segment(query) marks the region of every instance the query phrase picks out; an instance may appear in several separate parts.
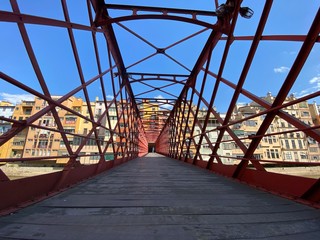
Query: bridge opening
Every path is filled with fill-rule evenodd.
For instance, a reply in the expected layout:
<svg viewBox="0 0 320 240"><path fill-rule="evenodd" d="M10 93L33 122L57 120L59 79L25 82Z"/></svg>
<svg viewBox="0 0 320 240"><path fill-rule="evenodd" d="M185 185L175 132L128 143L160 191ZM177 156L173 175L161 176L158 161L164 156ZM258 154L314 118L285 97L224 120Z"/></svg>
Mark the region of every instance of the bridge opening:
<svg viewBox="0 0 320 240"><path fill-rule="evenodd" d="M156 147L155 143L148 143L148 152L151 153L156 152L155 146Z"/></svg>

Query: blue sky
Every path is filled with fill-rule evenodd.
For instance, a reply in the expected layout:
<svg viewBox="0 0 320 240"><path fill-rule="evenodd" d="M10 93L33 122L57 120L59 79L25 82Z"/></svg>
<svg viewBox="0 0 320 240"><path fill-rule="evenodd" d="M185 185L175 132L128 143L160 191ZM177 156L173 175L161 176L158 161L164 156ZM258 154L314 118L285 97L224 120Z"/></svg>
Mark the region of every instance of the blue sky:
<svg viewBox="0 0 320 240"><path fill-rule="evenodd" d="M66 30L62 28L32 25L26 25L31 42L42 72L52 95L62 95L81 85ZM198 31L203 31L203 27L177 22L153 20L143 21L134 21L122 22L123 26L115 25L114 27L125 65L129 66L154 53L155 49L131 34L125 28L134 31L154 46L158 48L165 48L178 41ZM261 41L245 83L244 88L259 96L265 96L268 91L276 95L285 79L301 46L300 42ZM306 35L320 4L320 0L307 1L289 0L274 1L272 9L263 35ZM2 33L0 40L0 71L41 92L40 87L27 55L16 24L0 22L0 29ZM210 32L204 32L178 45L168 49L166 53L171 57L183 63L185 67L181 67L165 56L161 54L128 68L127 72L167 73L188 74L192 68L200 51ZM314 47L308 59L291 92L298 97L320 90L320 48L318 42ZM74 30L75 36L85 80L88 80L97 75L97 69L93 52L93 46L90 32ZM251 41L235 41L231 46L223 77L234 83L238 81L242 68L250 47ZM22 0L18 2L22 13L63 20L63 13L59 1L53 0ZM250 20L239 17L235 31L235 36L253 36L255 32L262 12L264 1L250 0L244 0L242 6L248 6L254 10L254 15ZM190 9L211 10L215 9L214 1L205 0L195 1L178 0L180 1L153 1L151 6L161 6ZM86 1L67 1L72 22L89 25L86 7ZM0 100L8 100L27 99L29 94L7 83L0 79ZM229 87L221 85L215 104L219 112L225 112L233 92ZM224 47L225 41L220 41L214 50L210 68L213 72L217 73ZM98 33L97 38L103 71L109 68L105 41L102 35ZM97 95L101 98L100 86L96 83L88 88L90 97L93 101ZM146 5L150 6L151 1L119 1L114 0L107 3ZM208 78L204 96L209 100L214 82L214 78ZM171 98L171 96L159 91L154 91L142 96ZM150 90L146 85L133 84L134 93L139 93ZM0 10L11 11L9 0L0 0ZM175 95L179 94L181 86L164 89ZM106 75L104 79L106 86L110 87L110 75ZM118 11L110 10L110 16L117 16L123 14ZM238 102L246 102L251 101L241 95ZM214 24L216 18L204 18ZM198 88L201 83L202 72L197 81ZM166 83L154 82L155 86L161 86ZM111 87L107 89L107 95L112 95Z"/></svg>

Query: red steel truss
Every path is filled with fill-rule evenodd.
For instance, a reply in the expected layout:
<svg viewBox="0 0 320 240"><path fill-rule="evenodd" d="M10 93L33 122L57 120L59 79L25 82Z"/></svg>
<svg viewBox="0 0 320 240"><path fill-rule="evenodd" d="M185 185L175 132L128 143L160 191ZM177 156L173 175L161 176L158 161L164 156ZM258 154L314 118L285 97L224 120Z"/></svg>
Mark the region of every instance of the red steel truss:
<svg viewBox="0 0 320 240"><path fill-rule="evenodd" d="M0 210L3 214L56 193L76 183L127 161L147 154L151 147L157 152L178 160L183 161L293 199L319 206L320 196L320 179L274 173L268 170L266 164L277 165L284 162L256 158L256 153L264 137L300 132L320 143L320 133L317 124L309 125L289 113L285 109L308 100L313 100L320 95L318 90L291 101L286 101L313 50L319 47L320 17L319 8L315 13L306 34L279 34L269 35L265 33L266 24L272 20L273 1L266 0L260 12L256 10L257 25L252 35L239 35L236 30L241 17L250 18L251 10L243 7L241 0L213 1L211 9L205 10L119 4L110 4L101 0L87 0L81 8L65 0L57 4L60 11L59 17L46 17L48 9L42 8L43 15L30 13L15 0L10 0L9 9L0 10L0 22L16 29L17 35L12 36L3 31L2 37L10 40L18 38L24 49L26 58L19 64L31 66L35 80L33 86L20 74L16 74L1 69L0 77L3 84L14 86L17 91L32 95L43 102L43 106L23 120L0 116L0 122L12 125L10 129L0 136L0 147L7 148L15 138L31 131L48 131L63 144L64 153L41 156L24 154L0 158L0 163L40 163L46 161L65 161L61 171L13 180L0 169L0 181L1 196ZM269 102L259 97L248 85L250 70L265 67L254 62L259 46L274 42L299 43L299 51L288 70L288 74L281 84L273 102ZM61 90L63 96L55 97L58 83L53 83L46 71L46 66L58 64L60 59L42 58L37 47L41 38L33 33L33 27L62 30L71 56L69 69L74 68L74 77L65 76L66 81L73 82L72 87ZM168 43L166 40L178 33L178 29L172 29L153 42L141 34L143 27L136 31L136 25L148 25L155 22L178 23L191 26L185 35ZM229 60L234 52L233 46L239 42L247 42L248 50L237 63L239 74L235 79L229 79L226 72L230 71ZM263 110L236 120L233 113L237 103L243 97ZM238 136L234 130L235 126L263 115L263 120L255 133L248 136ZM81 132L74 132L67 128L63 116L73 116L76 121L86 123L89 129L77 125ZM222 155L219 151L223 143L232 143L241 153L240 157ZM292 126L291 130L275 132L268 131L274 120L280 118ZM172 50L204 35L196 44L198 51L194 51L191 61L188 54L193 50L188 48L180 51L181 56ZM72 96L81 96L83 111L67 103ZM306 162L286 162L286 166L320 166L320 161ZM225 95L227 107L223 116L216 107ZM91 43L87 49L82 46L80 33L84 33ZM49 115L54 123L50 126L42 125L40 120ZM86 21L77 21L74 17L75 12L86 15ZM85 150L89 142L94 145L95 153ZM98 90L102 99L93 104ZM84 158L95 158L95 162L87 164ZM203 153L201 149L205 144L210 153ZM216 121L213 129L210 122L213 117ZM225 158L232 160L234 164L226 164ZM132 37L122 39L122 32ZM157 25L152 29L156 32L162 28ZM216 136L213 141L210 136L214 131ZM166 67L167 62L172 65L176 68ZM74 139L80 139L76 147ZM87 63L84 56L92 59ZM7 56L1 56L4 63ZM105 157L111 153L112 159ZM217 49L221 49L221 53L216 53ZM101 107L98 113L98 102ZM136 41L143 45L135 45ZM60 81L61 88L64 83Z"/></svg>

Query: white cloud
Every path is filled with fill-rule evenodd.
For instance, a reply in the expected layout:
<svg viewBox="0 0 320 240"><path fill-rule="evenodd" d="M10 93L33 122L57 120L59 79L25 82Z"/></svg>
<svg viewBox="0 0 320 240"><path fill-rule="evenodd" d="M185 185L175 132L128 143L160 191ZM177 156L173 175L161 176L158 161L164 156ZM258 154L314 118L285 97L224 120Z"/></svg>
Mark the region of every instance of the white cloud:
<svg viewBox="0 0 320 240"><path fill-rule="evenodd" d="M109 99L113 99L115 97L112 95L106 95L106 98Z"/></svg>
<svg viewBox="0 0 320 240"><path fill-rule="evenodd" d="M170 104L165 104L166 102L166 100L160 101L161 100L157 101L160 103L160 108L164 109L168 109L168 110L172 109L172 105ZM153 98L158 99L163 99L165 98L161 95L157 95L159 96L156 96Z"/></svg>
<svg viewBox="0 0 320 240"><path fill-rule="evenodd" d="M10 102L14 104L20 103L22 101L34 101L34 96L30 94L13 94L2 92L0 92L0 96L2 99L2 100Z"/></svg>
<svg viewBox="0 0 320 240"><path fill-rule="evenodd" d="M165 98L161 95L159 95L154 97L157 99L163 99Z"/></svg>
<svg viewBox="0 0 320 240"><path fill-rule="evenodd" d="M294 95L298 98L300 98L313 93L314 91L313 87L312 87L310 88L309 88L302 90L299 92L294 93Z"/></svg>
<svg viewBox="0 0 320 240"><path fill-rule="evenodd" d="M319 75L315 77L314 77L311 79L309 81L310 84L319 83L320 83L320 75Z"/></svg>
<svg viewBox="0 0 320 240"><path fill-rule="evenodd" d="M308 88L304 89L297 93L296 94L296 95L298 98L303 97L305 96L313 93L320 90L320 74L312 78L308 81L310 85Z"/></svg>
<svg viewBox="0 0 320 240"><path fill-rule="evenodd" d="M284 66L280 66L282 67L274 68L274 72L277 73L284 73L289 71L289 68Z"/></svg>
<svg viewBox="0 0 320 240"><path fill-rule="evenodd" d="M241 106L245 106L249 103L245 102L239 102L236 104L240 107Z"/></svg>

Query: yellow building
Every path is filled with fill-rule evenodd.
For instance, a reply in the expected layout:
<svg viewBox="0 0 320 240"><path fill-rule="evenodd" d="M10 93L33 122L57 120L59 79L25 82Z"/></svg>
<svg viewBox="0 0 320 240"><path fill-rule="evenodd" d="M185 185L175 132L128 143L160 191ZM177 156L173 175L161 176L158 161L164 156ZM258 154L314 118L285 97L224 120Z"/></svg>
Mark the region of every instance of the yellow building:
<svg viewBox="0 0 320 240"><path fill-rule="evenodd" d="M27 142L28 128L25 128L24 130L20 132L16 135L10 140L8 141L12 144L11 145L8 150L8 154L7 157L12 158L18 158L23 157L24 153L24 149ZM23 121L29 118L32 114L33 109L35 104L35 101L23 101L19 104L17 104L14 110L12 117L15 120L19 121Z"/></svg>
<svg viewBox="0 0 320 240"><path fill-rule="evenodd" d="M51 110L49 111L33 123L34 126L26 128L10 140L11 144L7 157L19 158L20 157L35 157L64 156L70 155L69 154L62 139L61 134L57 129L57 124ZM44 109L49 106L48 102L35 96L35 101L23 101L19 104L16 105L12 118L15 120L22 121ZM64 131L70 144L72 144L74 136L69 133L76 133L76 129L79 129L80 123L76 115L61 108L57 107L55 109L57 112ZM71 97L61 104L75 111L81 110L83 100L79 98ZM69 158L55 158L40 162L44 164L49 162L52 163L65 164ZM61 96L53 96L53 100L58 100Z"/></svg>
<svg viewBox="0 0 320 240"><path fill-rule="evenodd" d="M82 118L79 118L79 124L76 130L77 136L74 137L72 149L74 151L78 151L81 144L84 140L86 142L81 149L79 154L82 156L77 159L83 164L92 164L96 163L100 160L101 156L97 144L101 145L100 146L101 152L104 153L102 160L110 160L114 159L113 145L109 144L108 148L105 150L109 141L116 143L117 139L117 135L112 133L117 124L117 117L115 103L109 106L110 102L106 102L109 107L107 116L105 102L96 98L96 102L91 102L91 109L94 116L94 120L100 123L101 127L99 126L96 128L97 136L93 132L90 136L89 134L92 127L92 123L86 119ZM81 114L90 119L89 109L86 102L82 102ZM96 140L96 136L98 139L98 141Z"/></svg>
<svg viewBox="0 0 320 240"><path fill-rule="evenodd" d="M15 107L12 103L5 101L0 101L0 117L4 117L1 119L0 120L0 136L4 134L11 129L11 123L5 119L11 119L14 111ZM7 158L7 157L10 151L11 153L11 148L12 142L10 141L8 141L0 147L0 158Z"/></svg>
<svg viewBox="0 0 320 240"><path fill-rule="evenodd" d="M0 107L6 106L10 106L9 107L14 105L10 102L8 101L0 101Z"/></svg>
<svg viewBox="0 0 320 240"><path fill-rule="evenodd" d="M77 159L83 164L93 164L98 162L100 158L98 149L97 144L95 140L95 134L93 133L89 136L90 131L93 125L88 119L90 119L90 111L89 109L90 107L92 112L95 116L95 102L91 102L89 107L85 101L84 100L80 107L78 102L76 109L80 113L87 119L78 117L78 120L75 129L75 133L78 136L74 136L72 143L72 150L75 152L80 151L78 154L82 156ZM79 148L84 140L87 143L83 146L81 150Z"/></svg>

